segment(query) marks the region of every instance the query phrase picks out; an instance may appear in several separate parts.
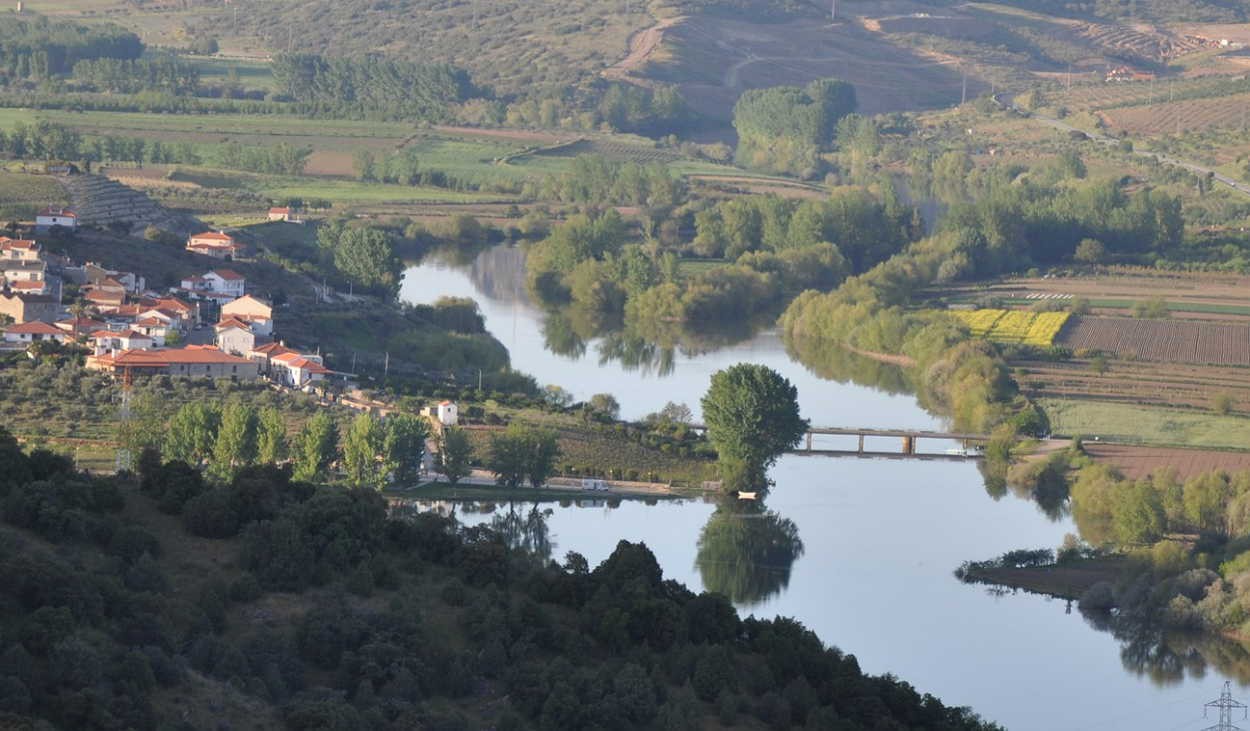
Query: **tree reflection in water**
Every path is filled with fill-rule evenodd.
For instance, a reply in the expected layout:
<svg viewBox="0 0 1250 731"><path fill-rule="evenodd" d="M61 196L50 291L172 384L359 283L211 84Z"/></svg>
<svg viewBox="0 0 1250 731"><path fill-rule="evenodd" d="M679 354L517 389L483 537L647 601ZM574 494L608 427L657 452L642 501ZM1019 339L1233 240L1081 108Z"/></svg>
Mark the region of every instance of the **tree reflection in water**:
<svg viewBox="0 0 1250 731"><path fill-rule="evenodd" d="M726 595L734 604L748 606L760 603L788 587L793 562L803 554L804 547L794 522L767 509L762 502L745 501L725 497L702 530L697 545L698 549L695 564L706 590Z"/></svg>
<svg viewBox="0 0 1250 731"><path fill-rule="evenodd" d="M1147 679L1158 688L1178 685L1186 679L1203 679L1211 668L1220 675L1234 679L1243 684L1250 682L1250 648L1246 643L1212 633L1165 631L1112 615L1084 612L1083 616L1093 628L1109 632L1120 642L1120 652L1122 664L1126 671Z"/></svg>
<svg viewBox="0 0 1250 731"><path fill-rule="evenodd" d="M541 509L537 503L530 504L530 509L518 511L516 504L510 503L507 511L492 518L490 528L499 534L509 548L525 552L545 561L550 559L554 545L550 539L550 531L546 519L554 513L551 508Z"/></svg>

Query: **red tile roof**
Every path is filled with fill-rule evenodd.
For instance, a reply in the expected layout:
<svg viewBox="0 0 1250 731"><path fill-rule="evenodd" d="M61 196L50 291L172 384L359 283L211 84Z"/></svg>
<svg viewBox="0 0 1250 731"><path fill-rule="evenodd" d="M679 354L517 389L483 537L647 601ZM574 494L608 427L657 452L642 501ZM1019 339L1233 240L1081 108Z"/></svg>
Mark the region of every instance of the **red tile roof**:
<svg viewBox="0 0 1250 731"><path fill-rule="evenodd" d="M9 333L41 335L62 335L63 331L47 323L39 321L33 321L25 323L9 326L5 331Z"/></svg>
<svg viewBox="0 0 1250 731"><path fill-rule="evenodd" d="M183 348L156 350L125 350L112 356L101 356L101 361L119 366L150 367L166 367L172 364L206 365L211 364L249 364L249 360L223 352L213 346L202 346L190 345Z"/></svg>
<svg viewBox="0 0 1250 731"><path fill-rule="evenodd" d="M205 239L211 241L220 241L228 243L234 243L234 239L223 232L208 231L191 236L190 239L194 240L199 239Z"/></svg>
<svg viewBox="0 0 1250 731"><path fill-rule="evenodd" d="M233 327L245 330L249 332L251 331L251 326L235 317L229 317L222 320L214 326L216 330L223 330Z"/></svg>
<svg viewBox="0 0 1250 731"><path fill-rule="evenodd" d="M39 280L29 281L31 280L16 280L18 281L9 282L10 289L21 290L42 290L46 287L46 282Z"/></svg>
<svg viewBox="0 0 1250 731"><path fill-rule="evenodd" d="M77 218L76 214L71 209L48 207L39 211L38 216L55 216Z"/></svg>
<svg viewBox="0 0 1250 731"><path fill-rule="evenodd" d="M269 209L269 214L289 214L292 210L288 207L273 207Z"/></svg>
<svg viewBox="0 0 1250 731"><path fill-rule="evenodd" d="M229 280L236 281L245 279L244 275L229 269L215 269L210 273L214 273L224 280Z"/></svg>
<svg viewBox="0 0 1250 731"><path fill-rule="evenodd" d="M7 237L0 237L0 249L32 249L37 248L37 244L35 240L14 239Z"/></svg>

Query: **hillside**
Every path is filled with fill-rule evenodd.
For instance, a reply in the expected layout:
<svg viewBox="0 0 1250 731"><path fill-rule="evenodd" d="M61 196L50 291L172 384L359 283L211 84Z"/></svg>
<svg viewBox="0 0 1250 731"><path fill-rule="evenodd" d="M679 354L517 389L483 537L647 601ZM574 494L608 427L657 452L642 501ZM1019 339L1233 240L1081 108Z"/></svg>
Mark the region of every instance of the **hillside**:
<svg viewBox="0 0 1250 731"><path fill-rule="evenodd" d="M648 547L623 541L596 569L575 552L555 563L544 516L538 509L501 515L488 527L465 529L446 517L389 507L379 492L294 483L286 470L247 467L226 484L212 484L187 465L146 450L140 478L93 478L75 473L71 461L42 451L26 457L7 433L0 429L0 497L5 498L0 538L0 576L8 589L0 599L0 727L148 730L162 728L412 729L735 728L867 728L994 729L967 710L952 708L890 676L865 676L855 657L826 646L794 620L741 619L725 596L695 593L664 577Z"/></svg>

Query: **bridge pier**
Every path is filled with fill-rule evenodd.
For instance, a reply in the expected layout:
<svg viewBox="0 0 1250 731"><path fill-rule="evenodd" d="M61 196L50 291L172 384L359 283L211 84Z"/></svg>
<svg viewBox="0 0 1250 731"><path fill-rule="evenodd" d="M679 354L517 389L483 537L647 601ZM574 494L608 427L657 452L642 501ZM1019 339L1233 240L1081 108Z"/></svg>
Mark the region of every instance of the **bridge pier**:
<svg viewBox="0 0 1250 731"><path fill-rule="evenodd" d="M808 452L812 452L813 440L813 435L810 431L806 435L806 449Z"/></svg>
<svg viewBox="0 0 1250 731"><path fill-rule="evenodd" d="M902 453L906 455L915 455L915 437L910 435L902 437Z"/></svg>
<svg viewBox="0 0 1250 731"><path fill-rule="evenodd" d="M858 435L858 446L857 453L862 454L864 451L864 442L865 438L862 433Z"/></svg>

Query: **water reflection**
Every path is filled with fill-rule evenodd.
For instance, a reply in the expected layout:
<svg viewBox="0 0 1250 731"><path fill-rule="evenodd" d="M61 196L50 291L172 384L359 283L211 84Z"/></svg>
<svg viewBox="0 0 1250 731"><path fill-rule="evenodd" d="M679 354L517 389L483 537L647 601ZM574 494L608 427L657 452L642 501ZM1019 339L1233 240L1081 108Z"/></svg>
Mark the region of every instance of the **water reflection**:
<svg viewBox="0 0 1250 731"><path fill-rule="evenodd" d="M509 548L529 554L545 561L549 559L555 546L551 539L547 520L554 512L549 508L541 510L538 503L531 503L526 511L525 504L509 503L505 512L494 515L489 525L502 539Z"/></svg>
<svg viewBox="0 0 1250 731"><path fill-rule="evenodd" d="M805 551L795 523L766 508L762 501L746 501L725 497L699 533L695 565L707 590L723 594L737 606L754 606L788 588L793 564Z"/></svg>
<svg viewBox="0 0 1250 731"><path fill-rule="evenodd" d="M1120 643L1120 657L1124 670L1148 680L1156 687L1163 688L1182 685L1187 679L1200 680L1213 671L1224 677L1232 678L1244 685L1250 683L1250 647L1244 642L1210 633L1194 632L1164 631L1112 615L1082 612L1088 623L1097 630L1108 632Z"/></svg>

